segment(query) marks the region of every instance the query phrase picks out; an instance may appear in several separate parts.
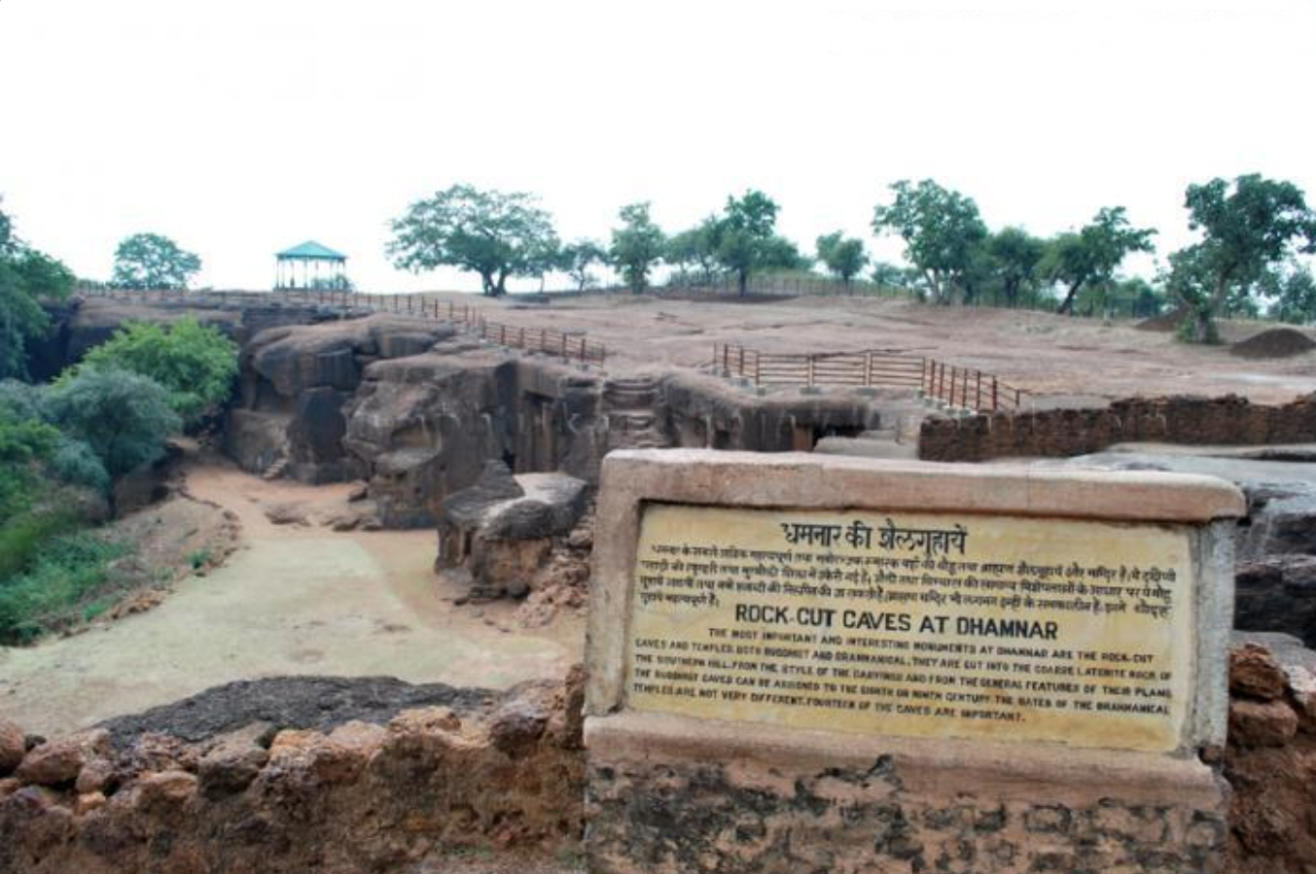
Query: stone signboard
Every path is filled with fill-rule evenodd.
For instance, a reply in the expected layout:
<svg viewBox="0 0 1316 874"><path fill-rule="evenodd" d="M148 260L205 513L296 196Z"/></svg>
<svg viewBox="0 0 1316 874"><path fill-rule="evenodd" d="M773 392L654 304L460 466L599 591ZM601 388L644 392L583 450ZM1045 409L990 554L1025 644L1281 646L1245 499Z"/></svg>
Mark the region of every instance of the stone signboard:
<svg viewBox="0 0 1316 874"><path fill-rule="evenodd" d="M948 853L1010 855L981 871L1032 871L1039 853L1072 853L1074 865L1113 866L1153 851L1183 864L1166 870L1209 871L1219 838L1222 797L1199 751L1223 744L1226 699L1224 658L1232 598L1231 518L1243 510L1235 487L1204 477L899 463L837 457L667 450L613 453L604 464L590 620L587 740L591 774L591 863L595 870L686 870L715 862L721 870L795 870L822 863L836 870L913 871ZM1136 816L1151 803L1164 820L1140 842L1104 845L1095 811ZM920 818L958 807L967 825L921 837ZM1041 841L1028 829L1043 808L1075 826ZM1003 818L986 834L971 823L987 814ZM895 816L898 841L874 841L874 830L890 832ZM664 807L668 833L649 820ZM755 799L748 810L737 811L736 799Z"/></svg>

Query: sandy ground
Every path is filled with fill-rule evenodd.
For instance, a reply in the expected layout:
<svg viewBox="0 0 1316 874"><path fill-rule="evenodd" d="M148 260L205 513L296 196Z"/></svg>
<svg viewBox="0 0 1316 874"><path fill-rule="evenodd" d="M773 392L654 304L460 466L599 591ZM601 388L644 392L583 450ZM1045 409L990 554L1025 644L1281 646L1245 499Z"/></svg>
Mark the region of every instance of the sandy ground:
<svg viewBox="0 0 1316 874"><path fill-rule="evenodd" d="M156 609L27 648L0 648L0 715L17 721L29 730L49 735L176 700L230 680L284 675L393 676L406 681L504 688L529 679L559 677L581 656L584 619L573 615L561 616L545 629L514 631L513 602L454 608L452 591L432 571L435 544L433 531L335 533L319 526L272 525L263 510L272 503L303 502L313 518L318 508L343 507L350 485L311 487L283 481L267 482L220 463L207 463L187 471L189 491L239 514L244 542L223 567L185 581Z"/></svg>
<svg viewBox="0 0 1316 874"><path fill-rule="evenodd" d="M1278 402L1316 391L1316 351L1277 360L1248 360L1230 354L1226 346L1206 347L1178 343L1171 334L1136 329L1133 322L1063 317L1041 312L987 308L934 307L901 300L859 297L805 297L769 303L698 302L618 295L565 298L548 305L519 304L514 296L500 302L469 295L431 295L479 306L488 318L530 328L583 331L608 348L608 370L614 373L675 366L702 367L711 362L715 343L738 343L764 351L793 353L884 349L938 358L946 363L991 372L1022 388L1050 398L1050 405L1141 395L1238 393L1262 402ZM1234 342L1271 327L1274 323L1228 323L1221 327L1226 340Z"/></svg>

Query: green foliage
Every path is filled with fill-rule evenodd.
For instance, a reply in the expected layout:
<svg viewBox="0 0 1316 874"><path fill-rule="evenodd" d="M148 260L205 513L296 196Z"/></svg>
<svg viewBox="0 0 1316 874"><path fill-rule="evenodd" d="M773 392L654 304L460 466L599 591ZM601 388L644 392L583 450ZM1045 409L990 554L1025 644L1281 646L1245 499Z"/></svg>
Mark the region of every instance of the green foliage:
<svg viewBox="0 0 1316 874"><path fill-rule="evenodd" d="M187 558L189 565L194 571L199 570L209 563L212 557L211 549L205 548L201 548L190 553Z"/></svg>
<svg viewBox="0 0 1316 874"><path fill-rule="evenodd" d="M709 216L696 227L688 229L670 237L663 257L665 261L676 269L677 284L711 284L715 279L719 269L717 254L720 233L719 220L716 216Z"/></svg>
<svg viewBox="0 0 1316 874"><path fill-rule="evenodd" d="M50 473L65 483L92 489L102 494L108 494L111 479L105 467L87 442L62 437L58 445L47 461L46 465Z"/></svg>
<svg viewBox="0 0 1316 874"><path fill-rule="evenodd" d="M664 256L666 243L665 234L650 218L650 206L648 202L639 202L623 206L618 213L624 227L612 229L610 253L612 263L620 270L624 281L637 295L648 287L650 269Z"/></svg>
<svg viewBox="0 0 1316 874"><path fill-rule="evenodd" d="M132 551L127 545L109 541L91 532L60 533L59 521L46 520L32 523L23 535L28 545L25 554L26 559L17 572L7 572L0 566L0 644L26 644L46 631L96 613L96 604L103 609L107 601L94 597L103 594L113 583L109 569L111 563ZM7 529L0 529L0 555L8 555L14 538L6 538Z"/></svg>
<svg viewBox="0 0 1316 874"><path fill-rule="evenodd" d="M29 342L43 338L50 329L50 319L41 306L41 300L63 300L71 291L75 281L74 275L60 262L24 244L14 235L11 220L0 210L0 377L26 377L26 349Z"/></svg>
<svg viewBox="0 0 1316 874"><path fill-rule="evenodd" d="M1034 302L1039 288L1039 266L1046 252L1046 242L1017 227L1007 227L985 239L984 249L994 279L992 291L995 302L1011 306Z"/></svg>
<svg viewBox="0 0 1316 874"><path fill-rule="evenodd" d="M1115 270L1130 253L1153 251L1151 239L1156 230L1135 228L1128 222L1125 207L1101 208L1092 221L1076 232L1063 233L1052 241L1041 268L1043 274L1051 281L1064 284L1068 289L1057 310L1060 314L1071 312L1078 292L1086 285L1099 285L1112 282Z"/></svg>
<svg viewBox="0 0 1316 874"><path fill-rule="evenodd" d="M201 259L196 254L183 250L170 238L155 233L138 233L124 239L116 248L112 284L120 288L135 289L186 289L189 279L201 269Z"/></svg>
<svg viewBox="0 0 1316 874"><path fill-rule="evenodd" d="M0 526L0 584L27 569L44 543L71 530L76 524L70 515L57 512L29 512L25 510L9 516Z"/></svg>
<svg viewBox="0 0 1316 874"><path fill-rule="evenodd" d="M869 260L864 250L863 240L855 238L845 238L842 231L838 230L830 234L819 236L816 241L816 247L818 258L830 273L841 279L847 287L852 281L862 270Z"/></svg>
<svg viewBox="0 0 1316 874"><path fill-rule="evenodd" d="M2 379L0 383L0 419L19 421L31 419L40 419L42 415L41 398L42 388L14 379Z"/></svg>
<svg viewBox="0 0 1316 874"><path fill-rule="evenodd" d="M719 263L737 277L738 291L741 296L746 295L749 276L756 271L778 269L800 269L809 266L810 260L803 257L793 243L774 233L779 206L760 190L749 190L739 199L729 196L716 228L716 256Z"/></svg>
<svg viewBox="0 0 1316 874"><path fill-rule="evenodd" d="M1190 212L1190 229L1203 231L1203 241L1179 253L1185 268L1191 260L1194 273L1193 282L1182 281L1171 288L1181 301L1191 309L1192 319L1185 322L1184 338L1194 342L1212 342L1216 335L1213 318L1226 309L1232 295L1235 309L1251 296L1271 266L1295 252L1316 253L1316 214L1306 205L1303 191L1290 182L1270 180L1255 173L1237 177L1232 185L1220 178L1186 188L1185 205Z"/></svg>
<svg viewBox="0 0 1316 874"><path fill-rule="evenodd" d="M354 291L355 287L352 281L346 275L341 274L333 276L313 278L306 287L310 290L341 291Z"/></svg>
<svg viewBox="0 0 1316 874"><path fill-rule="evenodd" d="M987 229L973 200L955 191L943 188L931 179L924 179L915 185L909 180L901 180L889 186L895 195L892 205L875 207L872 224L875 233L894 232L905 241L905 258L923 273L934 303L951 303L957 292L963 293L965 279L979 244L987 237Z"/></svg>
<svg viewBox="0 0 1316 874"><path fill-rule="evenodd" d="M394 238L386 248L396 267L418 272L448 265L480 274L484 295L497 296L506 294L506 281L509 277L542 275L538 271L544 251L556 249L557 241L550 214L536 206L531 194L519 192L484 191L465 184L457 184L426 199L413 203L404 215L390 223Z"/></svg>
<svg viewBox="0 0 1316 874"><path fill-rule="evenodd" d="M1270 309L1270 315L1277 320L1293 324L1305 325L1316 321L1316 278L1307 267L1295 264L1285 273L1272 272L1266 284L1266 293L1275 300Z"/></svg>
<svg viewBox="0 0 1316 874"><path fill-rule="evenodd" d="M608 264L608 254L601 244L592 240L580 239L561 248L556 267L567 273L576 284L577 290L583 290L595 284L596 280L589 270L595 264L604 265Z"/></svg>
<svg viewBox="0 0 1316 874"><path fill-rule="evenodd" d="M181 428L181 421L170 405L170 394L163 386L146 376L113 367L83 367L75 374L51 388L46 399L48 415L70 438L86 442L103 465L108 475L114 479L160 457L165 437Z"/></svg>
<svg viewBox="0 0 1316 874"><path fill-rule="evenodd" d="M168 389L170 407L186 421L194 421L210 407L223 403L228 397L238 370L238 346L216 328L202 325L190 315L168 326L155 323L130 323L116 331L111 339L91 350L74 372L90 369L122 369L148 377ZM67 373L61 376L62 382L73 375Z"/></svg>
<svg viewBox="0 0 1316 874"><path fill-rule="evenodd" d="M60 437L59 431L46 423L37 420L15 421L0 418L0 464L10 465L17 464L25 464L48 457L59 443Z"/></svg>

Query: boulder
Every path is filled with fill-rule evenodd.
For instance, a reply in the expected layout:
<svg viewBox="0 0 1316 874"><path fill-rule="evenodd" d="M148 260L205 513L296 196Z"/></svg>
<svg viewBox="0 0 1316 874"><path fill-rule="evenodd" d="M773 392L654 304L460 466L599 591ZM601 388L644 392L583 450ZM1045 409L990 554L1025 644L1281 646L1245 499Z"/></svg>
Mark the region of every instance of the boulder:
<svg viewBox="0 0 1316 874"><path fill-rule="evenodd" d="M5 776L13 772L25 758L26 750L25 735L18 725L8 720L0 719L0 776Z"/></svg>
<svg viewBox="0 0 1316 874"><path fill-rule="evenodd" d="M1259 644L1250 643L1230 651L1229 681L1231 694L1247 697L1262 701L1271 701L1284 696L1286 676L1279 664L1267 649Z"/></svg>
<svg viewBox="0 0 1316 874"><path fill-rule="evenodd" d="M548 709L537 699L515 698L501 705L490 717L488 727L490 740L494 747L512 758L517 758L530 750L544 733L550 717Z"/></svg>
<svg viewBox="0 0 1316 874"><path fill-rule="evenodd" d="M178 770L171 770L157 773L148 773L141 776L136 784L133 805L139 812L158 815L177 815L180 809L196 795L198 783L197 777L190 773Z"/></svg>
<svg viewBox="0 0 1316 874"><path fill-rule="evenodd" d="M93 756L109 754L109 733L99 729L88 732L74 735L42 743L29 751L16 771L16 776L25 783L43 786L57 786L73 783L78 777L85 763Z"/></svg>
<svg viewBox="0 0 1316 874"><path fill-rule="evenodd" d="M1240 747L1280 747L1293 739L1297 732L1299 721L1297 713L1283 699L1264 702L1242 699L1235 699L1230 702L1228 722L1229 742Z"/></svg>

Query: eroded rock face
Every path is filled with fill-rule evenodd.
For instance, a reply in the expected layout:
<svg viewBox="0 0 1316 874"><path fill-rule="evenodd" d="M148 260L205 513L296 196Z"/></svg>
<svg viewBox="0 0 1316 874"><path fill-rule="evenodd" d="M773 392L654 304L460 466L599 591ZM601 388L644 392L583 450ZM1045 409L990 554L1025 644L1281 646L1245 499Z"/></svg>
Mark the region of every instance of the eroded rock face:
<svg viewBox="0 0 1316 874"><path fill-rule="evenodd" d="M249 471L264 473L276 467L300 481L315 483L337 481L361 476L366 470L360 459L347 451L342 443L348 427L343 407L353 398L367 366L380 359L416 353L455 333L453 326L377 314L369 317L315 325L295 325L272 328L258 333L242 348L242 396L231 413L226 434L226 451Z"/></svg>

